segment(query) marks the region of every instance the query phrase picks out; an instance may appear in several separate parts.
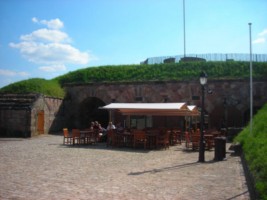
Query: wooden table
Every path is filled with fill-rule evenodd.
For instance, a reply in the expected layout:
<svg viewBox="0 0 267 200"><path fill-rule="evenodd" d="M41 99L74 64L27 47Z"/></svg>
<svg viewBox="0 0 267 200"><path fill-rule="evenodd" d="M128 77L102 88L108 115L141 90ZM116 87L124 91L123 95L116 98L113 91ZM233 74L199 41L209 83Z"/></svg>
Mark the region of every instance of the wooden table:
<svg viewBox="0 0 267 200"><path fill-rule="evenodd" d="M117 140L118 146L129 147L133 147L133 139L134 135L132 133L128 132L124 132L120 133L117 133Z"/></svg>
<svg viewBox="0 0 267 200"><path fill-rule="evenodd" d="M209 150L214 147L214 135L212 134L204 134L204 139L206 143L206 148Z"/></svg>
<svg viewBox="0 0 267 200"><path fill-rule="evenodd" d="M98 141L98 134L97 136L98 132L97 134L94 130L80 130L81 135L80 137L84 139L84 144L90 144L97 143Z"/></svg>
<svg viewBox="0 0 267 200"><path fill-rule="evenodd" d="M149 149L157 149L158 138L159 134L155 133L148 133L150 132L146 133L147 140L147 144Z"/></svg>

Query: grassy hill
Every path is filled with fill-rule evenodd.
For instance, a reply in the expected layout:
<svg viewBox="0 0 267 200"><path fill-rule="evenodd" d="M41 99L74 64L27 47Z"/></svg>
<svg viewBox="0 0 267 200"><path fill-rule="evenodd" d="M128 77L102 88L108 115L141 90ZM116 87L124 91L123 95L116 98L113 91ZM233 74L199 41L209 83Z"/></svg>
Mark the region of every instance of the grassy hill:
<svg viewBox="0 0 267 200"><path fill-rule="evenodd" d="M255 185L256 189L259 194L260 198L259 199L267 199L267 122L267 103L253 118L253 130L251 135L250 132L250 126L247 126L235 139L236 142L240 142L242 146L245 157L249 166L250 171L255 179Z"/></svg>
<svg viewBox="0 0 267 200"><path fill-rule="evenodd" d="M132 82L141 81L153 81L176 80L198 80L200 72L203 70L207 73L210 79L243 79L249 77L249 62L182 62L178 63L161 64L147 65L124 65L112 66L90 67L83 69L77 70L55 78L51 80L47 80L38 78L21 81L7 86L0 89L0 92L15 93L26 93L33 92L42 93L46 95L60 97L64 97L64 91L61 87L65 84L78 84L100 82L113 82L134 81ZM267 63L262 63L258 62L253 64L253 78L267 78Z"/></svg>
<svg viewBox="0 0 267 200"><path fill-rule="evenodd" d="M17 82L9 85L0 89L0 93L20 93L18 94L25 93L40 93L49 96L58 97L63 98L65 94L63 89L58 82L59 81L52 80L48 80L37 78L32 78L34 79L30 79L22 81Z"/></svg>
<svg viewBox="0 0 267 200"><path fill-rule="evenodd" d="M200 72L203 70L208 74L209 78L214 79L227 78L231 79L242 78L249 78L249 62L183 62L181 63L160 64L148 65L130 65L110 66L94 67L83 69L68 73L62 76L56 78L61 84L80 83L103 82L137 81L168 80L198 80ZM253 76L258 78L263 77L267 77L267 63L254 63L253 66L254 73Z"/></svg>

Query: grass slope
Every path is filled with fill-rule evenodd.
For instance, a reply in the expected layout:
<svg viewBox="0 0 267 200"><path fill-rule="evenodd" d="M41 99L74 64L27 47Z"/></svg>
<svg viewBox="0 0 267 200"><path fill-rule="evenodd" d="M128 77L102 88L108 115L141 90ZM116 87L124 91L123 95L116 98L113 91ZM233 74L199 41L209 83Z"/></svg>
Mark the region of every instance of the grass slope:
<svg viewBox="0 0 267 200"><path fill-rule="evenodd" d="M63 98L65 94L63 89L57 81L52 80L48 80L37 78L32 78L34 79L30 79L14 83L0 89L0 92L3 93L40 93L49 96L58 97Z"/></svg>
<svg viewBox="0 0 267 200"><path fill-rule="evenodd" d="M180 63L161 64L147 65L128 65L112 66L92 67L71 72L64 75L56 78L61 84L81 83L102 82L136 81L171 80L191 80L198 79L200 72L204 70L208 74L209 78L214 79L227 78L232 79L249 78L249 62L182 62ZM258 78L267 77L267 63L253 63L253 77Z"/></svg>
<svg viewBox="0 0 267 200"><path fill-rule="evenodd" d="M250 171L255 179L256 189L260 196L260 199L267 199L267 103L253 118L253 130L251 135L250 132L250 126L247 126L234 140L241 143L245 157L248 163Z"/></svg>
<svg viewBox="0 0 267 200"><path fill-rule="evenodd" d="M130 81L134 82L141 81L160 81L183 80L198 80L200 72L204 70L208 75L210 79L244 79L249 77L249 62L182 62L178 63L161 64L147 65L124 65L112 66L90 67L83 69L77 70L55 78L51 80L47 80L38 78L31 79L14 83L0 89L0 92L11 93L28 93L32 92L41 93L49 96L62 97L64 96L64 91L61 87L65 84L77 84L100 82L117 82ZM267 78L267 63L255 62L257 63L253 63L253 78Z"/></svg>

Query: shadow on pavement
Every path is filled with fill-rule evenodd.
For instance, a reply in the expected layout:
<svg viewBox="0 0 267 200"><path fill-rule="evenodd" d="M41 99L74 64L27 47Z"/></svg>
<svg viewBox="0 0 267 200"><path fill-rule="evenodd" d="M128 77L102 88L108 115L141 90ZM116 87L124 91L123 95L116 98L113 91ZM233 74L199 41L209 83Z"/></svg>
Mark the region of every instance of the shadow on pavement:
<svg viewBox="0 0 267 200"><path fill-rule="evenodd" d="M132 172L127 175L140 175L148 173L152 173L152 174L161 172L173 170L180 169L184 168L189 167L195 166L200 164L202 163L196 162L191 162L193 163L188 163L174 166L170 167L165 167L160 169L156 169L148 170L140 172Z"/></svg>

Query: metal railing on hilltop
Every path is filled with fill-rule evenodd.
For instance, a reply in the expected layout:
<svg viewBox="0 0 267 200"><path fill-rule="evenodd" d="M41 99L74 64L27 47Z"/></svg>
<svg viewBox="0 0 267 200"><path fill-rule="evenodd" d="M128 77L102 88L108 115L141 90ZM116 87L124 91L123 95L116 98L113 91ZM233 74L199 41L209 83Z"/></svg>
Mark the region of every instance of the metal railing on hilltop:
<svg viewBox="0 0 267 200"><path fill-rule="evenodd" d="M199 58L204 59L207 61L245 61L249 62L250 60L250 54L231 53L227 54L217 53L213 53L215 54L190 54L186 55L186 57ZM143 64L157 64L164 63L164 60L172 58L176 61L174 62L178 62L181 61L179 60L185 56L183 55L179 55L175 56L168 56L154 57L148 58L144 61L140 63ZM252 54L252 61L255 62L267 62L267 54Z"/></svg>

